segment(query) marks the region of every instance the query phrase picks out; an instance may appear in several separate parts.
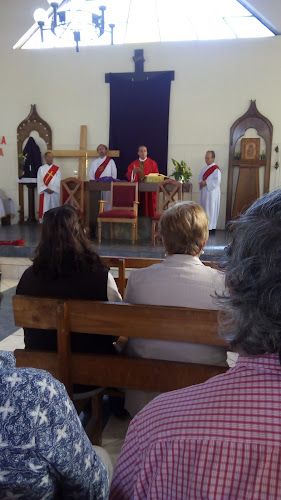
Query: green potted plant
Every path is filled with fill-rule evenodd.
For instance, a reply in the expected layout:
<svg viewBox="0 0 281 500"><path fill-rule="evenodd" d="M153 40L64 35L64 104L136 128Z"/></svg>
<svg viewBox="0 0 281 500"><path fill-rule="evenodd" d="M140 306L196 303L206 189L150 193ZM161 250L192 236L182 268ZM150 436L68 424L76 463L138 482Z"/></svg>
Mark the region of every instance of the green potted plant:
<svg viewBox="0 0 281 500"><path fill-rule="evenodd" d="M171 175L171 177L174 177L176 181L178 181L188 183L191 177L192 177L192 173L190 167L182 160L180 163L174 159L172 159L173 165L175 166L175 170Z"/></svg>

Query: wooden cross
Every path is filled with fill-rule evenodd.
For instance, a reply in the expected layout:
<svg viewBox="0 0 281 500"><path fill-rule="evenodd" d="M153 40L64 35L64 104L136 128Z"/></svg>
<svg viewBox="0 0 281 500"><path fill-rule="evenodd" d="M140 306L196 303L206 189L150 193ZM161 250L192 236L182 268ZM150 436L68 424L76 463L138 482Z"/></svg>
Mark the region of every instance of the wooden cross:
<svg viewBox="0 0 281 500"><path fill-rule="evenodd" d="M122 79L132 81L141 81L153 79L154 77L162 74L165 75L169 75L172 82L174 79L174 71L160 71L144 72L144 62L145 62L143 49L136 49L134 52L133 60L135 64L135 71L127 73L105 73L105 83L111 83L111 75L117 76Z"/></svg>
<svg viewBox="0 0 281 500"><path fill-rule="evenodd" d="M55 157L68 158L79 158L79 166L78 175L79 179L86 181L86 167L88 158L96 158L100 156L96 150L87 150L87 125L81 125L80 130L80 150L49 150L46 152L51 152ZM111 150L107 152L109 157L120 157L120 150Z"/></svg>

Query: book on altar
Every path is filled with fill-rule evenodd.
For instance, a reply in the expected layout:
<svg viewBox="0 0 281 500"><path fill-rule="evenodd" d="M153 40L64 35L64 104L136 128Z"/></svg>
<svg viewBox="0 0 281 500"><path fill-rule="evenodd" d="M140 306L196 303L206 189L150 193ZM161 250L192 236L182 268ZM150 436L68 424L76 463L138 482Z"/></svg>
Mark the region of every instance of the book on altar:
<svg viewBox="0 0 281 500"><path fill-rule="evenodd" d="M145 176L143 180L146 182L162 182L163 180L167 179L167 176L163 175L165 174L153 173L149 173L149 174Z"/></svg>

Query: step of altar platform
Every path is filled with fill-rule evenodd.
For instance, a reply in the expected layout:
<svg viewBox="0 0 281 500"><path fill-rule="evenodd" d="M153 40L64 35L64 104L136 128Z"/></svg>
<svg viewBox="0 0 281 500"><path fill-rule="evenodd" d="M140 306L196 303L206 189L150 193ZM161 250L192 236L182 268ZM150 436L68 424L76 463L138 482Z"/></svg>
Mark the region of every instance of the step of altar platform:
<svg viewBox="0 0 281 500"><path fill-rule="evenodd" d="M151 243L151 236L150 219L140 218L139 238L134 246L131 242L131 228L117 226L128 226L124 224L119 225L115 223L115 239L111 241L109 237L109 227L104 227L102 235L102 243L99 245L96 237L92 239L94 247L101 256L103 255L123 257L129 256L133 257L156 258L164 258L165 254L161 241L155 247ZM16 259L29 258L33 256L37 245L40 239L41 226L38 224L16 224L0 228L0 240L4 240L13 241L19 239L24 239L24 246L0 245L0 258L14 258ZM220 258L227 243L227 235L225 231L217 230L215 235L211 234L206 246L204 255L202 257L203 260L216 260ZM22 267L25 263L17 263ZM11 265L6 263L5 265Z"/></svg>

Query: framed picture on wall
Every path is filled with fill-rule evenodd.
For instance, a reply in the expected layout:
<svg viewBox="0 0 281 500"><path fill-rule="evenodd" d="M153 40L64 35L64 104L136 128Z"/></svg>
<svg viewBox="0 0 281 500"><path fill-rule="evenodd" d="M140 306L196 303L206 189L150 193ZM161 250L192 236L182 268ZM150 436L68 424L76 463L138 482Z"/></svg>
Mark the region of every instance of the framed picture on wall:
<svg viewBox="0 0 281 500"><path fill-rule="evenodd" d="M244 160L259 160L260 154L260 138L245 138L241 140L241 159Z"/></svg>

